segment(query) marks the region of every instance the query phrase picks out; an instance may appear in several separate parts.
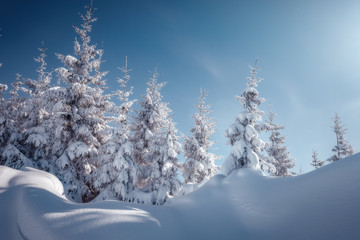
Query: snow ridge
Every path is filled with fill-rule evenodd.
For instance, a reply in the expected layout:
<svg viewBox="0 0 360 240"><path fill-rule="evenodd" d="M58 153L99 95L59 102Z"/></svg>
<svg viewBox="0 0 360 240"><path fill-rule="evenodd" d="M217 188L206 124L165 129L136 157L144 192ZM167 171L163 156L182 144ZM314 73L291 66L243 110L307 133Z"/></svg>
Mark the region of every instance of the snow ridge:
<svg viewBox="0 0 360 240"><path fill-rule="evenodd" d="M229 176L217 175L201 187L189 194L172 200L163 207L113 201L106 201L83 204L75 204L66 199L62 193L63 189L59 181L51 174L30 168L23 171L16 170L0 165L0 215L0 232L3 239L75 239L116 239L120 237L126 239L142 239L146 238L157 239L243 239L356 239L360 232L358 225L360 210L358 206L360 199L360 176L358 172L360 165L360 153L351 156L303 175L290 178L265 177L259 169L243 168L232 172Z"/></svg>

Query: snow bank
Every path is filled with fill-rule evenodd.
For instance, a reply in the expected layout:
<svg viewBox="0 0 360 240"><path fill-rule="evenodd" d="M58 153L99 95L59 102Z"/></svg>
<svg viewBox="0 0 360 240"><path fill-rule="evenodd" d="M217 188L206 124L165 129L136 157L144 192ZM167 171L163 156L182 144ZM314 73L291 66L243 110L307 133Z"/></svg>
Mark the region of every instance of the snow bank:
<svg viewBox="0 0 360 240"><path fill-rule="evenodd" d="M265 177L258 171L250 169L242 169L234 172L227 177L223 175L217 175L204 185L190 194L174 199L164 206L153 206L112 201L106 201L83 204L74 204L62 195L63 189L59 181L50 174L29 168L25 171L17 171L0 165L0 229L1 239L199 239L356 239L360 234L360 204L360 153L351 157L334 163L304 175L290 178Z"/></svg>

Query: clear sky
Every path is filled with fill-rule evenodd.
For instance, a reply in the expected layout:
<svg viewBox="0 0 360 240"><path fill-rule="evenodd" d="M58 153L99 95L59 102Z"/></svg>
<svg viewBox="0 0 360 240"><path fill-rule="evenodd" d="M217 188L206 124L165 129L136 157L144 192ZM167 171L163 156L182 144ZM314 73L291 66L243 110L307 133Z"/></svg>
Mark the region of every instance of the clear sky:
<svg viewBox="0 0 360 240"><path fill-rule="evenodd" d="M134 98L140 99L145 90L145 83L151 70L158 64L158 69L161 74L160 81L168 82L162 92L165 101L170 103L178 129L188 136L193 123L192 116L202 87L209 91L207 102L212 105L213 116L217 123L217 131L213 138L217 142L213 151L226 157L230 149L223 133L234 121L236 115L244 109L233 96L240 95L246 85L246 78L249 74L248 66L258 58L261 69L258 76L264 78L259 87L260 96L266 98L266 102L259 108L268 111L268 104L272 103L274 112L278 114L277 122L286 126L282 133L288 137L286 143L291 154L297 161L296 172L301 165L303 171L310 171L312 149L318 150L320 159L328 158L335 143L335 135L331 129L331 116L337 111L348 128L346 136L356 152L360 151L360 1L328 1L305 0L300 1L234 0L219 1L211 0L156 1L142 0L123 1L107 0L94 0L97 19L92 34L92 41L104 50L102 71L111 71L107 76L109 86L113 89L117 87L116 77L121 74L117 67L123 65L126 55L133 70L130 85L134 86ZM16 72L35 79L37 64L32 60L39 55L37 50L43 40L48 50L48 66L51 71L62 65L54 53L73 54L73 44L76 34L72 27L81 23L78 13L86 10L82 7L88 4L89 0L31 0L0 0L0 62L4 64L0 71L0 82L9 84L14 80Z"/></svg>

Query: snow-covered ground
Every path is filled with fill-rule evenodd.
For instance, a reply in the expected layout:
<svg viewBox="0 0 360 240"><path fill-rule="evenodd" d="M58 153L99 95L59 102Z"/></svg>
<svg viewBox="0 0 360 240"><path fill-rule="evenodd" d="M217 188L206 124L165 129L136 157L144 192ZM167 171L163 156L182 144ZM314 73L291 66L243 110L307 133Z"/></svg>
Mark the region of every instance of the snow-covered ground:
<svg viewBox="0 0 360 240"><path fill-rule="evenodd" d="M298 177L284 178L265 177L255 170L249 169L240 169L229 176L217 175L206 184L188 195L174 199L164 206L153 206L112 201L107 201L84 204L75 204L62 196L63 188L60 182L53 175L34 169L18 171L0 165L0 239L141 239L337 239L360 239L360 153L350 157Z"/></svg>

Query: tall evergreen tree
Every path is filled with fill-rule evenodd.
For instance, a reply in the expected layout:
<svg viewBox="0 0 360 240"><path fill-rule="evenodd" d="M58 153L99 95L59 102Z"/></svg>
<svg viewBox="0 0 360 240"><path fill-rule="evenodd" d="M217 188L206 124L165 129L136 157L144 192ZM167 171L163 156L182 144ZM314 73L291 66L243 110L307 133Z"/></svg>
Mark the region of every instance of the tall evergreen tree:
<svg viewBox="0 0 360 240"><path fill-rule="evenodd" d="M11 134L7 126L8 124L7 125L6 103L5 99L3 97L3 92L6 91L7 91L8 87L6 84L0 84L0 152L3 152L6 146ZM2 154L0 154L0 165L3 165L5 162L7 160L2 157Z"/></svg>
<svg viewBox="0 0 360 240"><path fill-rule="evenodd" d="M4 124L6 120L5 111L5 100L3 97L3 92L7 90L8 88L9 87L5 84L0 84L0 149L4 146L2 145L6 143L8 138L6 131L5 124ZM0 158L1 160L1 156Z"/></svg>
<svg viewBox="0 0 360 240"><path fill-rule="evenodd" d="M185 183L200 183L205 179L209 179L219 171L219 167L214 164L214 161L219 159L221 157L209 152L210 147L215 143L210 140L211 135L215 132L215 124L212 120L208 115L211 111L210 110L210 105L206 105L205 100L207 96L207 92L201 90L201 95L199 99L199 103L194 105L197 107L198 111L193 117L194 121L194 127L191 129L192 135L191 137L185 137L184 147L184 151L186 160L182 167L183 175Z"/></svg>
<svg viewBox="0 0 360 240"><path fill-rule="evenodd" d="M32 159L38 167L44 170L49 170L49 166L50 148L49 143L51 142L50 131L44 123L47 120L51 117L52 106L56 103L48 99L48 91L50 87L51 73L46 72L46 50L42 42L42 48L39 48L40 54L37 58L33 59L40 64L39 68L37 69L38 75L38 80L29 79L29 78L23 80L29 97L26 101L26 108L23 110L26 111L27 119L23 124L22 128L24 129L21 135L21 142L25 149L25 154L28 158Z"/></svg>
<svg viewBox="0 0 360 240"><path fill-rule="evenodd" d="M258 107L261 103L265 101L262 97L261 99L257 90L258 83L263 79L256 77L258 69L256 62L254 67L249 66L251 70L251 75L247 79L247 87L240 96L235 96L244 107L244 111L237 116L234 124L225 132L225 136L228 138L228 142L231 146L231 150L230 154L225 161L222 167L222 171L228 176L233 170L246 167L259 168L268 171L273 167L269 163L268 165L261 153L265 146L265 143L259 138L257 129L259 125L258 124L262 119L263 111L259 110Z"/></svg>
<svg viewBox="0 0 360 240"><path fill-rule="evenodd" d="M19 140L22 133L24 129L22 127L24 123L27 119L27 113L24 109L26 108L26 99L19 96L19 91L27 91L27 89L23 87L24 83L21 81L22 77L20 74L18 74L15 82L11 83L12 87L10 91L10 98L7 100L2 102L2 108L0 120L0 131L1 135L0 152L0 164L8 166L16 169L20 169L27 166L31 167L35 167L35 163L24 154L24 148Z"/></svg>
<svg viewBox="0 0 360 240"><path fill-rule="evenodd" d="M102 199L118 199L124 201L134 201L132 194L136 186L137 176L137 165L132 158L132 152L133 146L130 140L130 129L129 114L132 110L132 106L136 100L129 100L129 96L133 93L133 87L127 89L130 78L129 72L132 71L127 68L127 57L126 59L125 66L119 69L124 73L123 77L118 79L120 85L120 89L116 91L115 96L117 96L121 103L120 106L114 106L108 110L114 117L112 121L118 126L111 129L112 138L102 146L100 147L99 151L100 155L93 164L97 167L93 174L95 190L101 192L99 197Z"/></svg>
<svg viewBox="0 0 360 240"><path fill-rule="evenodd" d="M181 153L181 145L179 141L179 137L177 135L178 130L175 128L175 124L172 119L171 109L165 108L167 112L166 116L164 116L164 123L162 132L159 136L159 139L152 142L159 145L154 148L156 158L152 162L148 171L150 172L150 176L148 184L148 188L153 192L153 204L157 204L160 205L164 204L167 198L171 198L175 196L179 191L181 187L181 183L178 177L178 172L179 164L177 155Z"/></svg>
<svg viewBox="0 0 360 240"><path fill-rule="evenodd" d="M336 135L336 144L333 148L332 150L335 154L328 159L329 162L333 162L347 157L352 155L353 154L353 150L351 145L349 144L345 138L345 132L346 130L340 119L340 117L338 113L336 113L334 117L332 119L334 123L333 129Z"/></svg>
<svg viewBox="0 0 360 240"><path fill-rule="evenodd" d="M0 69L2 67L2 63L0 63ZM0 32L2 30L0 27ZM0 92L1 90L1 86L0 87ZM0 36L1 37L2 37L1 33ZM2 85L4 84L0 84Z"/></svg>
<svg viewBox="0 0 360 240"><path fill-rule="evenodd" d="M318 158L318 154L316 150L313 150L312 158L312 162L311 164L314 168L315 166L315 169L322 167L325 163L325 161L323 160L319 160Z"/></svg>
<svg viewBox="0 0 360 240"><path fill-rule="evenodd" d="M134 144L134 151L133 155L136 162L141 165L146 165L150 163L152 159L150 155L151 149L150 141L153 135L160 133L162 128L164 109L164 105L161 101L162 97L160 93L161 88L167 83L157 83L158 76L159 76L156 69L147 83L146 95L144 96L142 101L140 101L140 110L136 111L136 115L134 117L134 121L131 127L133 132L134 132L132 140Z"/></svg>
<svg viewBox="0 0 360 240"><path fill-rule="evenodd" d="M162 97L160 93L161 89L166 83L158 83L158 79L159 75L156 68L147 85L146 94L140 104L140 109L134 118L132 129L134 133L132 140L134 144L134 150L133 155L135 160L141 167L138 185L142 192L151 193L150 202L154 204L163 204L166 200L166 198L174 196L178 191L180 187L180 182L177 177L177 173L176 169L178 164L177 155L181 151L181 146L176 135L177 130L175 128L171 118L171 111L166 103L162 102Z"/></svg>
<svg viewBox="0 0 360 240"><path fill-rule="evenodd" d="M67 84L65 99L58 108L61 112L55 115L55 122L58 122L56 130L56 137L61 141L56 145L58 157L54 164L54 172L64 184L68 196L76 200L88 201L94 197L94 187L92 184L91 174L94 169L91 161L97 157L100 146L106 142L109 138L107 128L107 120L105 116L106 111L112 105L109 101L109 96L103 94L105 82L103 79L107 72L100 72L101 58L104 51L96 49L96 45L91 45L89 35L92 29L92 25L96 20L93 16L95 9L92 4L87 7L86 15L80 15L84 23L79 27L74 26L76 32L82 41L75 40L74 49L75 56L57 54L57 56L66 66L55 69L58 75L60 80Z"/></svg>
<svg viewBox="0 0 360 240"><path fill-rule="evenodd" d="M274 166L276 170L272 175L285 177L293 175L288 171L295 166L295 159L289 158L289 152L287 151L287 147L283 145L285 141L285 137L280 135L279 129L280 131L285 127L275 123L274 120L276 116L271 110L268 115L269 121L268 119L267 124L271 132L270 138L269 139L270 141L266 148L268 155L272 160L270 161Z"/></svg>

